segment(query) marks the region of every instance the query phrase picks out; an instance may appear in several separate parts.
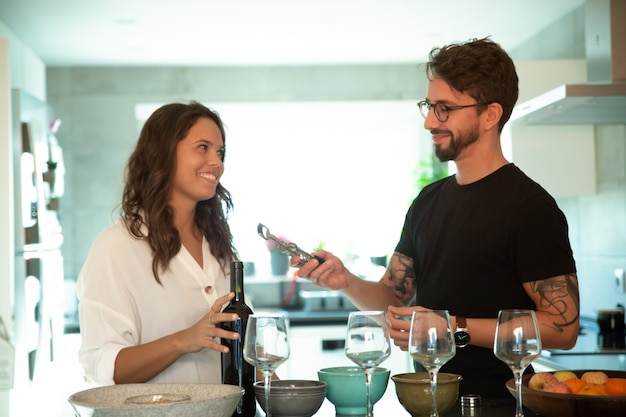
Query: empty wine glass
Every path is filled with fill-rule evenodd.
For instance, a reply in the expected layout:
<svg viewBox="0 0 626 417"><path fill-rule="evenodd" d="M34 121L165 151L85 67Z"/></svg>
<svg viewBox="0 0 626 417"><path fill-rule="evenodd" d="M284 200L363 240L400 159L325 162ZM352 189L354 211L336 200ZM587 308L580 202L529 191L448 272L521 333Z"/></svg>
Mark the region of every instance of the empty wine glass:
<svg viewBox="0 0 626 417"><path fill-rule="evenodd" d="M366 414L367 417L373 417L372 391L371 386L372 380L372 376L376 367L386 359L390 355L391 351L389 329L387 325L385 314L383 311L359 311L350 313L347 328L347 335L345 347L345 352L347 357L358 365L365 372L366 386L366 399L367 397Z"/></svg>
<svg viewBox="0 0 626 417"><path fill-rule="evenodd" d="M286 321L284 315L280 314L267 314L253 314L249 316L245 336L243 354L245 360L259 369L264 377L264 387L266 416L271 417L270 396L271 377L278 366L287 360L290 352L289 347Z"/></svg>
<svg viewBox="0 0 626 417"><path fill-rule="evenodd" d="M542 348L535 312L531 310L500 310L498 317L494 343L494 354L511 368L514 374L517 393L516 417L523 417L522 398L522 375L524 371L530 363L540 356Z"/></svg>
<svg viewBox="0 0 626 417"><path fill-rule="evenodd" d="M412 358L423 366L428 372L430 377L432 402L431 411L431 417L438 417L436 397L437 377L440 368L454 356L456 352L456 348L451 327L449 314L447 310L427 310L423 311L414 311L412 315L409 342L409 353Z"/></svg>

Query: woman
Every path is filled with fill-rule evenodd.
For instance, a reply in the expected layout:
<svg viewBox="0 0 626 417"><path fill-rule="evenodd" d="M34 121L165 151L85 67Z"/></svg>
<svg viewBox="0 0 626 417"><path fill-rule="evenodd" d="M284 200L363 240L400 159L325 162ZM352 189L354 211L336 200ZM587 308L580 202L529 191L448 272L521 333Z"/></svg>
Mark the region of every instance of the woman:
<svg viewBox="0 0 626 417"><path fill-rule="evenodd" d="M233 296L226 273L236 254L227 218L232 203L230 193L219 183L224 170L225 142L224 127L218 114L198 103L168 104L156 110L145 123L127 166L119 219L97 237L78 278L77 286L82 344L79 351L79 359L87 377L100 385L147 382L176 383L188 382L221 383L220 352L227 351L218 338L234 339L238 334L219 329L219 322L236 320L237 315L221 313L221 309Z"/></svg>

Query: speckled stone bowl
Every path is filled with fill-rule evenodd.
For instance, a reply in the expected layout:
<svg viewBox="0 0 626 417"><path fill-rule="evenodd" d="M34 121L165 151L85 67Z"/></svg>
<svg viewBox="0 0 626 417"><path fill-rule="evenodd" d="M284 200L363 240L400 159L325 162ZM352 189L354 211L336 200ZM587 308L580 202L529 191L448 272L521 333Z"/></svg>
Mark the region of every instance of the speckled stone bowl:
<svg viewBox="0 0 626 417"><path fill-rule="evenodd" d="M230 385L208 384L121 384L90 389L76 393L70 396L68 400L79 417L230 417L244 391L241 387ZM130 398L154 396L154 401L127 402Z"/></svg>

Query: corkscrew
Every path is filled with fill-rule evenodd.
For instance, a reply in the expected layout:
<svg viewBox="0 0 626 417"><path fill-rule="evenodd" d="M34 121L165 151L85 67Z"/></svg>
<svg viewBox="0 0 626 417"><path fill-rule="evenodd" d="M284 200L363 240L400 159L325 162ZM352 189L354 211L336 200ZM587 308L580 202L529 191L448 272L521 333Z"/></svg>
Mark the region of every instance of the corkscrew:
<svg viewBox="0 0 626 417"><path fill-rule="evenodd" d="M274 242L279 251L292 256L298 256L300 259L298 266L303 266L304 264L312 259L316 259L320 264L325 261L321 258L311 254L303 250L296 244L292 242L288 242L273 235L265 225L259 223L257 227L257 231L260 236L266 240L270 240Z"/></svg>

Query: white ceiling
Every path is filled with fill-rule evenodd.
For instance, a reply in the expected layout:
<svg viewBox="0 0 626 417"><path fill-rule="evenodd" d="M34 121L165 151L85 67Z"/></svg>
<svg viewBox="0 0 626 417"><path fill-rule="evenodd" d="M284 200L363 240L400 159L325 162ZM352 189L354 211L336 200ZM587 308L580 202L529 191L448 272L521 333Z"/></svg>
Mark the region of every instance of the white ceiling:
<svg viewBox="0 0 626 417"><path fill-rule="evenodd" d="M551 23L582 4L583 0L273 0L0 0L0 20L49 66L124 65L286 65L418 62L424 60L432 47L460 40L490 35L506 49L513 49Z"/></svg>

